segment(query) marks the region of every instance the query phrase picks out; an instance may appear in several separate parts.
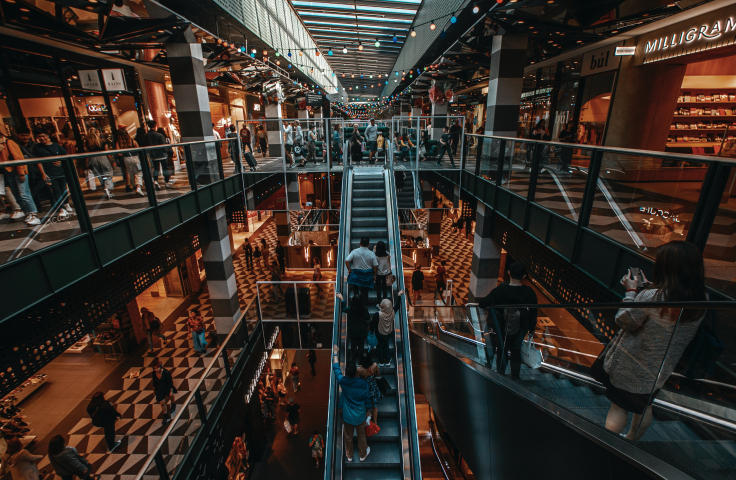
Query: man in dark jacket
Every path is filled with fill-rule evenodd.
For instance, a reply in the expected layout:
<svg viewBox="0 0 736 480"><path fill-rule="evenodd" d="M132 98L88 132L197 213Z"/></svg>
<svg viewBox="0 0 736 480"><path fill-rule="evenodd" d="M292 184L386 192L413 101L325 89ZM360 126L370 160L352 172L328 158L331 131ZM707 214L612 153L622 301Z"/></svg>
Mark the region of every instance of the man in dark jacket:
<svg viewBox="0 0 736 480"><path fill-rule="evenodd" d="M159 171L163 173L165 188L170 188L174 185L170 180L171 173L168 167L168 157L169 153L174 153L170 146L165 148L146 150L149 158L153 166L153 173L152 177L155 189L160 190L161 186L158 182ZM149 130L138 143L140 147L149 147L159 145L168 145L167 138L162 134L157 132L157 122L154 120L149 120L147 123Z"/></svg>
<svg viewBox="0 0 736 480"><path fill-rule="evenodd" d="M285 249L282 245L280 241L277 241L276 244L275 252L281 273L285 273Z"/></svg>
<svg viewBox="0 0 736 480"><path fill-rule="evenodd" d="M110 402L105 400L103 393L100 391L95 393L87 407L87 412L90 416L92 420L92 424L97 427L103 428L106 442L110 453L121 444L121 441L115 441L115 423L118 418L122 418L122 416L113 406Z"/></svg>
<svg viewBox="0 0 736 480"><path fill-rule="evenodd" d="M504 352L499 352L497 366L498 372L505 376L505 350L511 352L511 377L519 378L521 366L521 345L527 334L535 332L537 319L537 308L522 308L526 304L534 305L538 303L536 294L532 288L522 283L526 276L526 270L523 264L514 263L509 268L510 281L499 285L480 301L478 306L484 309L497 305L519 305L519 308L510 308L494 309L495 315L498 321L499 331L491 336L491 329L495 329L492 314L488 316L487 327L484 335L487 346L489 341L496 347L503 341L504 347Z"/></svg>

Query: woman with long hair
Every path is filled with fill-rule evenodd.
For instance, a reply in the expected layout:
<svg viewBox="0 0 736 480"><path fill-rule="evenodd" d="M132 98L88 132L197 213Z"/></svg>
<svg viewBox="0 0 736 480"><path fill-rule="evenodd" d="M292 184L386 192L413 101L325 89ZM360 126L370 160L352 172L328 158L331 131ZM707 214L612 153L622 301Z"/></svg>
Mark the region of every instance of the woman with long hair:
<svg viewBox="0 0 736 480"><path fill-rule="evenodd" d="M368 383L371 400L371 421L377 424L378 402L384 397L377 385L377 378L380 373L379 365L373 361L369 354L363 354L360 359L359 364L357 368L358 376Z"/></svg>
<svg viewBox="0 0 736 480"><path fill-rule="evenodd" d="M162 347L166 345L167 337L162 332L163 325L158 317L151 311L145 307L141 307L141 316L144 327L146 331L149 347L149 354L153 354L153 335L158 336L161 340Z"/></svg>
<svg viewBox="0 0 736 480"><path fill-rule="evenodd" d="M89 480L99 476L91 474L92 468L90 462L79 454L75 448L65 444L64 436L56 435L49 441L48 450L48 455L49 461L53 468L55 473L63 480L73 480L75 476L82 480Z"/></svg>
<svg viewBox="0 0 736 480"><path fill-rule="evenodd" d="M390 255L387 251L385 242L379 241L374 248L374 252L378 261L376 281L375 284L378 302L380 303L382 299L389 297L391 289L386 283L387 276L391 274Z"/></svg>
<svg viewBox="0 0 736 480"><path fill-rule="evenodd" d="M266 158L267 152L267 133L262 125L258 125L258 131L257 136L262 155Z"/></svg>
<svg viewBox="0 0 736 480"><path fill-rule="evenodd" d="M104 434L108 449L110 453L121 444L121 441L115 441L116 436L115 429L115 422L122 416L111 403L104 398L104 393L98 390L92 397L90 402L87 407L87 411L91 418L93 425L104 429Z"/></svg>
<svg viewBox="0 0 736 480"><path fill-rule="evenodd" d="M126 191L131 191L134 185L136 193L141 196L145 196L142 190L143 181L142 180L142 169L138 152L126 152L118 155L122 156L124 167L128 174L130 186L126 185ZM126 128L119 128L117 134L116 149L121 150L140 147L137 142L131 138Z"/></svg>
<svg viewBox="0 0 736 480"><path fill-rule="evenodd" d="M106 154L87 158L87 168L93 172L94 177L99 178L104 190L105 197L109 199L114 197L112 191L114 187L113 180L113 168ZM89 129L85 142L86 152L102 152L107 150L107 144L103 141L97 128L93 127Z"/></svg>
<svg viewBox="0 0 736 480"><path fill-rule="evenodd" d="M337 292L336 296L341 302L341 311L347 313L347 334L349 338L351 346L349 358L352 362L357 362L364 353L364 346L368 332L368 325L370 321L370 314L361 294L357 291L350 301L350 305L348 306L341 293Z"/></svg>
<svg viewBox="0 0 736 480"><path fill-rule="evenodd" d="M696 308L621 308L614 319L621 328L592 366L592 375L606 386L606 396L612 403L606 419L606 428L616 433L622 434L630 412L634 413L631 427L624 437L634 442L642 437L652 421L652 402L673 371L685 350L695 335L705 315L705 310ZM638 290L639 280L629 272L620 281L627 291L623 302L667 302L708 301L704 280L704 266L701 252L692 244L682 241L674 241L660 247L657 251L654 269L654 280L649 286ZM645 276L641 273L643 282L648 283Z"/></svg>
<svg viewBox="0 0 736 480"><path fill-rule="evenodd" d="M363 143L364 139L359 132L359 128L356 122L353 126L353 130L350 142L351 154L351 162L354 164L363 164Z"/></svg>

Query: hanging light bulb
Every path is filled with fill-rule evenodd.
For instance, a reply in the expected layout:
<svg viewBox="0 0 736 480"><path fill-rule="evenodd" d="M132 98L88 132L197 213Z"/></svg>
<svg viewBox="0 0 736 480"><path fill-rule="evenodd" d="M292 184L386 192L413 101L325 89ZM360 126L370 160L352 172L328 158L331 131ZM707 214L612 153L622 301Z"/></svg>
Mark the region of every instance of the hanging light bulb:
<svg viewBox="0 0 736 480"><path fill-rule="evenodd" d="M433 20L432 23L430 25L430 30L434 30L436 29L436 25Z"/></svg>
<svg viewBox="0 0 736 480"><path fill-rule="evenodd" d="M319 50L316 50L315 53L316 56L320 56L320 54Z"/></svg>
<svg viewBox="0 0 736 480"><path fill-rule="evenodd" d="M398 38L396 34L393 34L392 42L393 41L395 44L398 40Z"/></svg>
<svg viewBox="0 0 736 480"><path fill-rule="evenodd" d="M342 50L344 54L347 54L348 51L346 46L344 44L343 50Z"/></svg>
<svg viewBox="0 0 736 480"><path fill-rule="evenodd" d="M415 29L412 29L411 34L412 37L416 37L417 33L416 33Z"/></svg>
<svg viewBox="0 0 736 480"><path fill-rule="evenodd" d="M479 13L479 8L477 5L473 7L472 12L475 14Z"/></svg>
<svg viewBox="0 0 736 480"><path fill-rule="evenodd" d="M457 22L457 19L455 15L452 15L450 19L450 21L453 25L454 24Z"/></svg>
<svg viewBox="0 0 736 480"><path fill-rule="evenodd" d="M263 53L264 56L267 56L268 54L268 52L265 48L262 53Z"/></svg>
<svg viewBox="0 0 736 480"><path fill-rule="evenodd" d="M352 73L351 78L353 78L354 80L355 76L354 73L353 75Z"/></svg>
<svg viewBox="0 0 736 480"><path fill-rule="evenodd" d="M280 57L282 55L277 51L276 50L275 55L276 57Z"/></svg>
<svg viewBox="0 0 736 480"><path fill-rule="evenodd" d="M292 55L291 51L289 50L287 54L288 57L291 57Z"/></svg>
<svg viewBox="0 0 736 480"><path fill-rule="evenodd" d="M359 51L362 51L363 50L363 46L362 42L360 42L358 47Z"/></svg>
<svg viewBox="0 0 736 480"><path fill-rule="evenodd" d="M342 77L345 78L346 74L345 76L345 73L342 73Z"/></svg>
<svg viewBox="0 0 736 480"><path fill-rule="evenodd" d="M299 56L303 56L304 54L302 50L299 50L298 54Z"/></svg>
<svg viewBox="0 0 736 480"><path fill-rule="evenodd" d="M254 47L251 51L251 53L255 54L256 52L257 54L257 49L255 48Z"/></svg>
<svg viewBox="0 0 736 480"><path fill-rule="evenodd" d="M332 56L333 54L333 52L331 48L328 51L328 56Z"/></svg>
<svg viewBox="0 0 736 480"><path fill-rule="evenodd" d="M375 47L380 47L380 42L376 37L375 43Z"/></svg>
<svg viewBox="0 0 736 480"><path fill-rule="evenodd" d="M276 63L277 66L280 66L280 61L277 60Z"/></svg>

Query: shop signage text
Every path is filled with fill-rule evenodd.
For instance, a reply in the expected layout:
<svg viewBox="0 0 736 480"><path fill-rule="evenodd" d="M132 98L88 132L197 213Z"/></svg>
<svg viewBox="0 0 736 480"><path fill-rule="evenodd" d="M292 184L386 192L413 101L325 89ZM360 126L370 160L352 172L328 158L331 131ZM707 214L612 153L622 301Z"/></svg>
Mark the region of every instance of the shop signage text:
<svg viewBox="0 0 736 480"><path fill-rule="evenodd" d="M627 56L634 55L636 52L636 47L634 46L625 46L621 47L616 47L614 55L618 56Z"/></svg>
<svg viewBox="0 0 736 480"><path fill-rule="evenodd" d="M306 96L306 105L309 106L318 107L322 106L322 104L324 100L324 96L321 94L307 93Z"/></svg>
<svg viewBox="0 0 736 480"><path fill-rule="evenodd" d="M621 58L615 54L616 49L622 45L619 42L619 44L607 46L584 54L581 71L581 76L586 76L617 69L620 64Z"/></svg>
<svg viewBox="0 0 736 480"><path fill-rule="evenodd" d="M656 216L671 220L678 223L680 222L677 213L673 213L653 207L640 207L640 212L645 213Z"/></svg>
<svg viewBox="0 0 736 480"><path fill-rule="evenodd" d="M666 36L646 41L643 45L645 54L659 51L683 45L687 45L699 41L713 41L725 34L732 31L736 32L736 22L731 17L726 20L717 20L711 24L709 23L670 34Z"/></svg>
<svg viewBox="0 0 736 480"><path fill-rule="evenodd" d="M93 90L100 91L102 90L101 85L98 74L97 70L79 70L78 74L82 88L86 90Z"/></svg>
<svg viewBox="0 0 736 480"><path fill-rule="evenodd" d="M106 91L122 91L126 90L126 86L123 71L122 69L103 69L102 72ZM102 87L97 70L79 70L78 73L81 85L83 89L88 90L102 91Z"/></svg>
<svg viewBox="0 0 736 480"><path fill-rule="evenodd" d="M549 94L552 90L551 86L547 88L538 89L536 90L522 93L520 98L526 98L531 96L535 96L545 94ZM477 101L476 104L478 103Z"/></svg>
<svg viewBox="0 0 736 480"><path fill-rule="evenodd" d="M92 114L107 113L108 111L107 105L103 104L87 104L86 106L89 114L94 115Z"/></svg>

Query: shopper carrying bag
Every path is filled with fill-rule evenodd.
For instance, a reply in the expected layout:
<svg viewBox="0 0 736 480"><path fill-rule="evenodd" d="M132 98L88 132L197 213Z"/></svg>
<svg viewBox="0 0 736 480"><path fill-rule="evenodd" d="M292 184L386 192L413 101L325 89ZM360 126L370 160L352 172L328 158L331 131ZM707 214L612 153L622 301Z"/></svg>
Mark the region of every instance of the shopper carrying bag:
<svg viewBox="0 0 736 480"><path fill-rule="evenodd" d="M523 363L533 369L537 369L541 367L543 359L542 352L534 347L533 338L532 333L529 333L523 341L521 348L521 356Z"/></svg>

